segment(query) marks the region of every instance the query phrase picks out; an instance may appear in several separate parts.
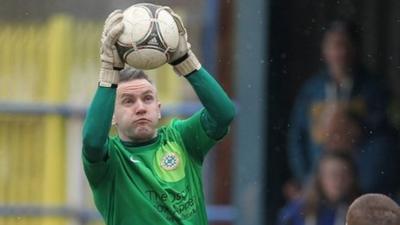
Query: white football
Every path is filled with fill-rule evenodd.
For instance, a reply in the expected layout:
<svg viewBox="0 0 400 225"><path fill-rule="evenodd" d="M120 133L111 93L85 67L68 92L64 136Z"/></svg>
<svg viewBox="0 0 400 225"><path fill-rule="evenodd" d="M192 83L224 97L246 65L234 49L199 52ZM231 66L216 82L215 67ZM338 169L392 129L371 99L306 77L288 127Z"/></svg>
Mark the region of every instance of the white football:
<svg viewBox="0 0 400 225"><path fill-rule="evenodd" d="M166 63L169 58L171 53L175 51L178 46L179 38L179 31L174 19L167 7L146 3L132 5L123 12L123 18L124 30L123 32L117 41L116 45L118 53L122 60L127 64L135 68L147 70L156 68Z"/></svg>

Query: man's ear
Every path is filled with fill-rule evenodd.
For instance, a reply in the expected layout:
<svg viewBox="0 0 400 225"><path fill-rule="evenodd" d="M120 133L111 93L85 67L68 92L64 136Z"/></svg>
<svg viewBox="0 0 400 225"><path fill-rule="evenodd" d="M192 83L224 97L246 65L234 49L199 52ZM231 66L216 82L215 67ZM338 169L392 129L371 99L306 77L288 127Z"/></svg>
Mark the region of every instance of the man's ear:
<svg viewBox="0 0 400 225"><path fill-rule="evenodd" d="M115 114L113 114L112 119L112 125L116 126L114 125L116 125Z"/></svg>

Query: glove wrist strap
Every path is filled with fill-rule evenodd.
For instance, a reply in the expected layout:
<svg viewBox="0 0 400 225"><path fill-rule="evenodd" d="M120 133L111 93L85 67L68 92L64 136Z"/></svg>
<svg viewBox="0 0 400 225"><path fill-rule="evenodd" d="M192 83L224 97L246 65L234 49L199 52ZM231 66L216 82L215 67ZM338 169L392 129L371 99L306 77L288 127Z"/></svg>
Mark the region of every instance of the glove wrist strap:
<svg viewBox="0 0 400 225"><path fill-rule="evenodd" d="M118 85L119 79L119 71L117 70L103 69L103 67L100 71L99 82L99 86L104 87L112 87Z"/></svg>
<svg viewBox="0 0 400 225"><path fill-rule="evenodd" d="M201 65L197 58L193 53L191 50L189 50L188 55L188 57L184 60L176 65L173 66L175 72L180 76L185 76L191 73L196 70L199 70L201 67Z"/></svg>

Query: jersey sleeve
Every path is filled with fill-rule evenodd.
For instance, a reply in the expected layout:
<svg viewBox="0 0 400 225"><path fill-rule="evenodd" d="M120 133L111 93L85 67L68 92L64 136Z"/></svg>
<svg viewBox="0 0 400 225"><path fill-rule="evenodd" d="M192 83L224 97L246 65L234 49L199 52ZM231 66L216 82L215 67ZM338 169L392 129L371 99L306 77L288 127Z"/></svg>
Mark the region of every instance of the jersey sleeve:
<svg viewBox="0 0 400 225"><path fill-rule="evenodd" d="M226 93L216 80L215 80L203 67L186 77L192 87L199 98L201 102L204 107L200 116L200 121L202 124L205 131L209 137L216 140L220 140L227 134L229 126L231 123L235 115L235 107L233 103Z"/></svg>
<svg viewBox="0 0 400 225"><path fill-rule="evenodd" d="M91 161L83 154L82 153L83 166L85 174L88 180L90 185L92 188L97 186L101 184L103 180L104 181L107 181L111 175L113 170L112 164L113 165L112 161L114 160L114 156L112 155L112 151L108 150L107 152L106 159L95 162Z"/></svg>
<svg viewBox="0 0 400 225"><path fill-rule="evenodd" d="M204 108L187 119L174 121L173 125L180 133L183 141L186 148L192 156L202 163L205 155L217 141L223 138L227 133L229 129L229 126L235 114L235 107L225 92L215 79L203 68L200 69L187 77L187 78L200 100Z"/></svg>
<svg viewBox="0 0 400 225"><path fill-rule="evenodd" d="M191 157L192 156L198 163L202 164L205 156L212 147L216 144L217 140L210 137L206 132L201 122L201 116L204 110L201 110L193 115L187 119L183 120L173 120L172 123L173 128L179 132L185 147Z"/></svg>
<svg viewBox="0 0 400 225"><path fill-rule="evenodd" d="M82 145L82 156L85 172L91 185L99 182L100 178L104 177L108 172L110 170L109 139L108 135L111 127L111 123L114 110L116 92L116 88L112 88L98 87L98 88L89 108L85 119L82 134L83 138Z"/></svg>

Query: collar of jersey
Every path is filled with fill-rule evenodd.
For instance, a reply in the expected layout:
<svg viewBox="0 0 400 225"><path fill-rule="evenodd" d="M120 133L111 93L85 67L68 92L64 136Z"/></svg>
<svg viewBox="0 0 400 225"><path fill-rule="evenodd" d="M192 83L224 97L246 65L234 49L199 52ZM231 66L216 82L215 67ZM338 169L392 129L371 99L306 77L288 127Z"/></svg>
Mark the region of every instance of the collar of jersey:
<svg viewBox="0 0 400 225"><path fill-rule="evenodd" d="M129 149L133 149L137 151L137 150L142 149L147 149L155 145L159 142L160 138L160 134L157 134L157 136L153 138L152 139L145 142L138 142L140 143L134 142L130 142L122 141L120 138L119 140L121 144L125 147Z"/></svg>

